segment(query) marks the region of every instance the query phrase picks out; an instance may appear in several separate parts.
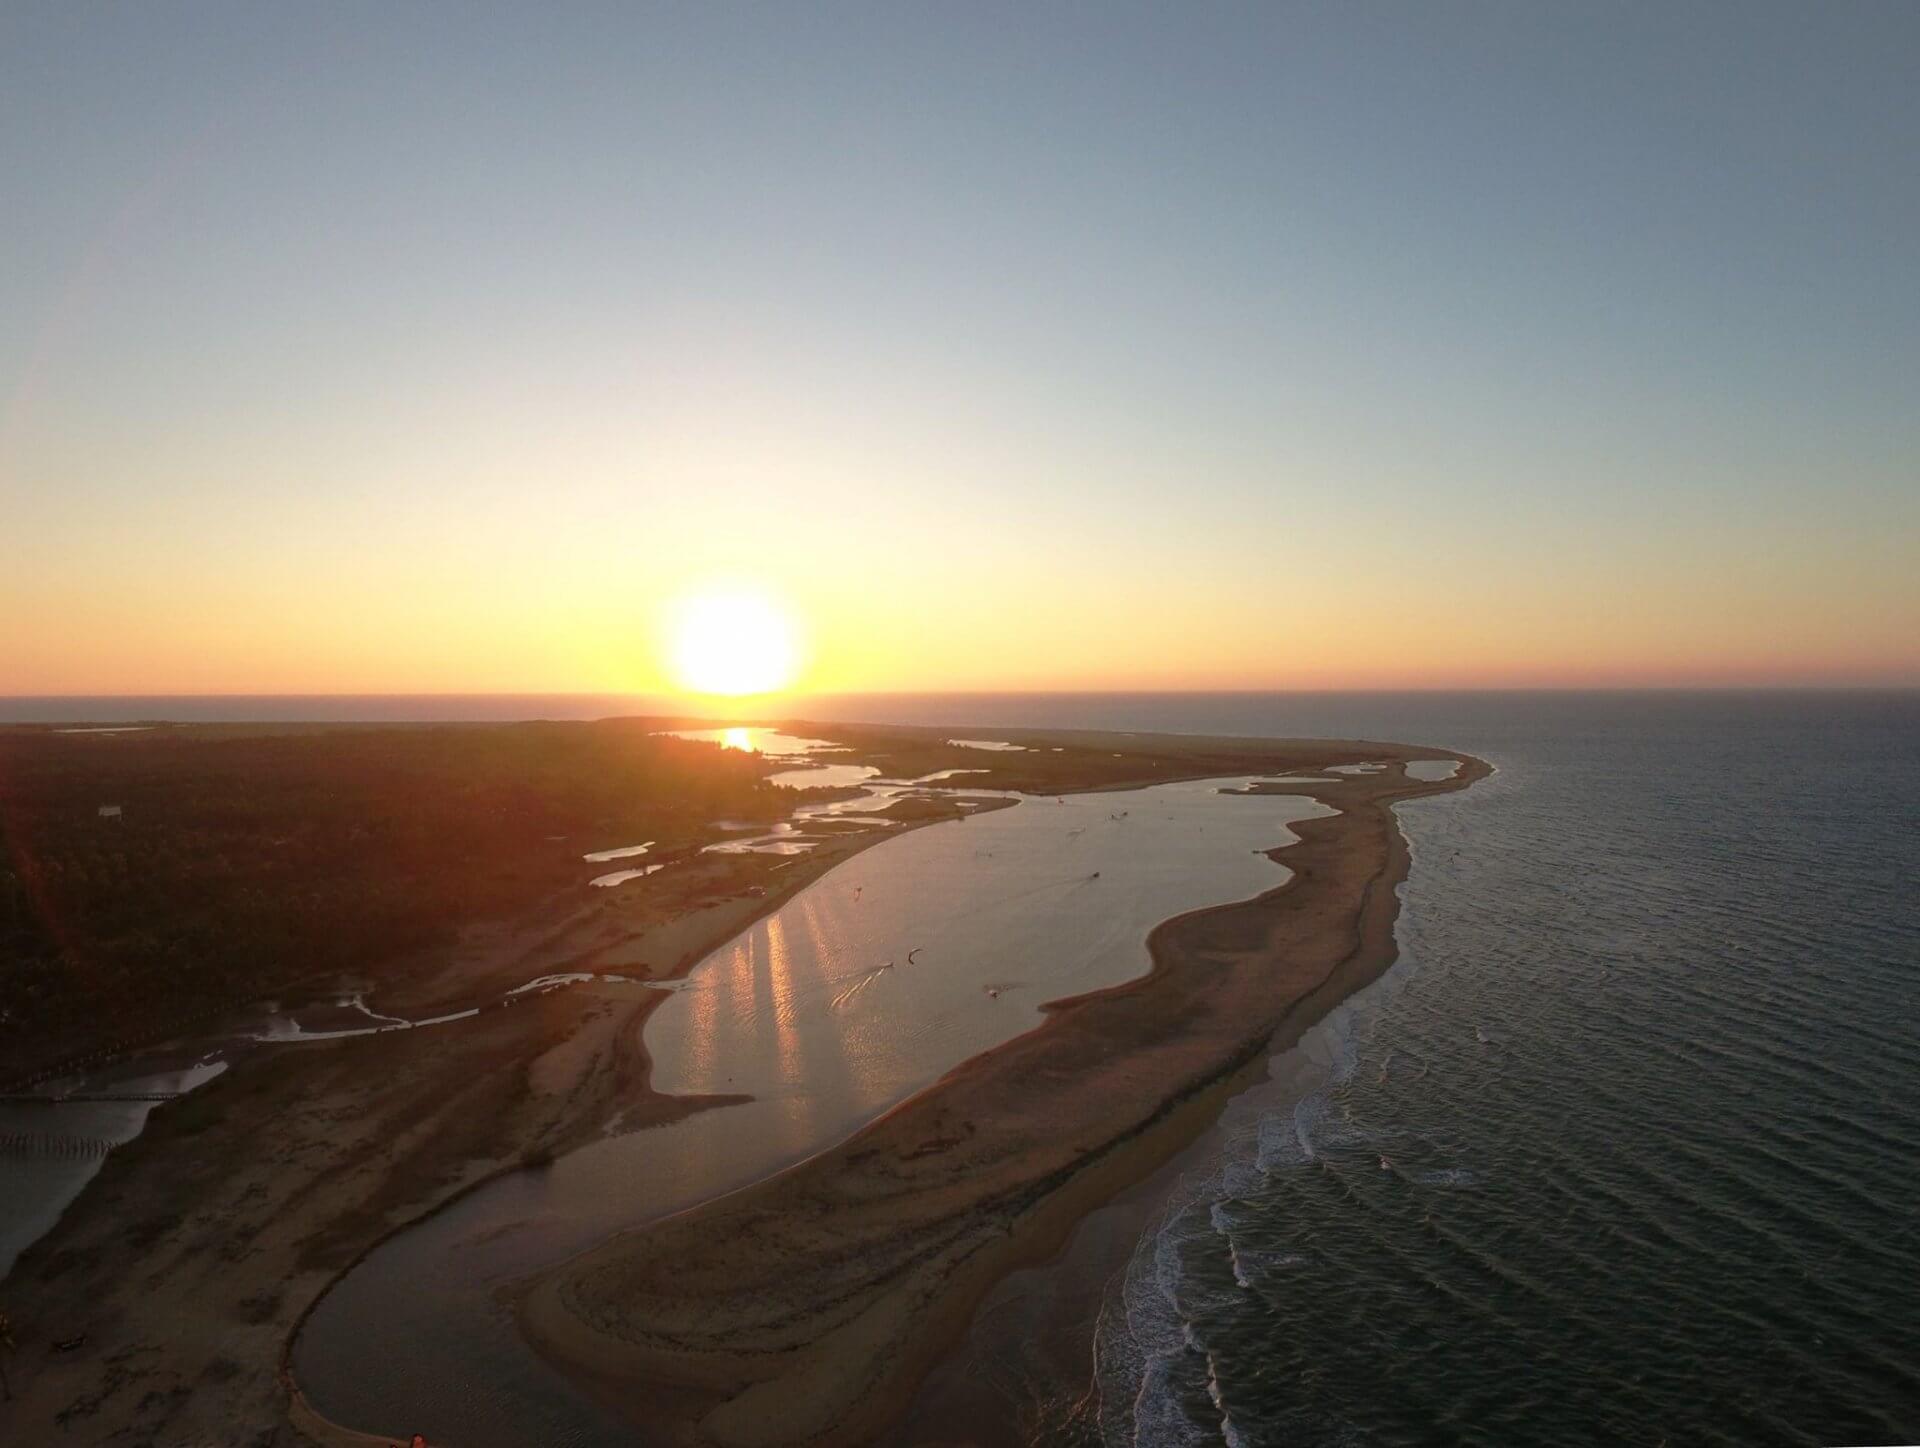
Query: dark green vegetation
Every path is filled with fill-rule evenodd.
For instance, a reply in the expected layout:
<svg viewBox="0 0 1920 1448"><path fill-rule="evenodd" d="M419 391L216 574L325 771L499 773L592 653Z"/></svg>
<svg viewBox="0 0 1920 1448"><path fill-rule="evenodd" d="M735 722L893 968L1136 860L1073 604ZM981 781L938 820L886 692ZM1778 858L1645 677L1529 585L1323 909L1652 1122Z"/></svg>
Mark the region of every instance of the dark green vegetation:
<svg viewBox="0 0 1920 1448"><path fill-rule="evenodd" d="M655 839L665 849L706 836L717 817L769 819L783 815L794 797L763 782L771 767L754 756L650 734L653 721L255 731L191 727L114 735L0 728L0 1081L122 1040L152 1039L213 1010L343 972L370 977L402 957L449 941L461 924L512 915L609 867L583 864L583 852ZM101 805L119 805L120 817L101 817Z"/></svg>

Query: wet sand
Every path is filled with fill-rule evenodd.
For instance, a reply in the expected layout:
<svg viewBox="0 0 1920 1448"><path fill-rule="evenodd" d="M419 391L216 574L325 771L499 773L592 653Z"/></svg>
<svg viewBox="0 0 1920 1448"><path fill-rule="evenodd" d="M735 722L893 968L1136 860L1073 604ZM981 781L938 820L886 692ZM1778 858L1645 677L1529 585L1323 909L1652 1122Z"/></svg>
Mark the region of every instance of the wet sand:
<svg viewBox="0 0 1920 1448"><path fill-rule="evenodd" d="M1046 1024L966 1063L834 1149L756 1186L614 1240L537 1280L521 1302L521 1324L541 1351L591 1391L653 1428L661 1441L739 1446L866 1442L896 1419L925 1373L962 1330L980 1299L1007 1271L1055 1253L1080 1217L1156 1168L1212 1121L1225 1101L1301 1031L1392 963L1395 886L1408 869L1407 847L1389 811L1393 801L1468 787L1489 769L1464 756L1453 779L1423 782L1405 774L1404 757L1439 753L1386 748L1364 757L1391 761L1385 770L1281 789L1310 794L1340 813L1294 825L1300 840L1273 853L1293 877L1259 898L1165 921L1149 939L1153 970L1139 981L1052 1005ZM1355 760L1328 746L1312 767Z"/></svg>

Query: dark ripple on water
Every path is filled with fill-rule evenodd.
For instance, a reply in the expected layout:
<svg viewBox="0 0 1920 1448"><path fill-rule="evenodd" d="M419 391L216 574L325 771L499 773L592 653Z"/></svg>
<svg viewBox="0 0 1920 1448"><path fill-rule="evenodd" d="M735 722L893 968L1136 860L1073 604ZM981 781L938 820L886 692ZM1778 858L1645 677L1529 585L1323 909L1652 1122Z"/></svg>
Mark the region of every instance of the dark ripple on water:
<svg viewBox="0 0 1920 1448"><path fill-rule="evenodd" d="M1224 1155L1143 1244L1113 1295L1102 1334L1102 1432L1110 1444L1722 1443L1920 1442L1920 1031L1912 1008L1920 978L1920 739L1911 702L1892 717L1810 706L1789 717L1697 714L1683 724L1509 737L1481 745L1503 771L1468 794L1404 810L1418 858L1401 935L1408 959L1326 1036L1333 1059L1322 1089L1240 1125Z"/></svg>

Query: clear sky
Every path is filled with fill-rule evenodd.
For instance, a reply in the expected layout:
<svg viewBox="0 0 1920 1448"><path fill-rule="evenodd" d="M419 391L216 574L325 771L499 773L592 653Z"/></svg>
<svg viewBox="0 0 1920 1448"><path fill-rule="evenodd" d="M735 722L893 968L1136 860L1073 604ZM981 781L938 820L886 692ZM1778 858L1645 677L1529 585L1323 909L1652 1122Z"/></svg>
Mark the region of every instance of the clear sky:
<svg viewBox="0 0 1920 1448"><path fill-rule="evenodd" d="M1920 5L1909 3L919 5L11 4L0 7L0 693L655 690L667 683L662 620L718 579L777 600L805 640L804 688L1187 688L1920 682Z"/></svg>

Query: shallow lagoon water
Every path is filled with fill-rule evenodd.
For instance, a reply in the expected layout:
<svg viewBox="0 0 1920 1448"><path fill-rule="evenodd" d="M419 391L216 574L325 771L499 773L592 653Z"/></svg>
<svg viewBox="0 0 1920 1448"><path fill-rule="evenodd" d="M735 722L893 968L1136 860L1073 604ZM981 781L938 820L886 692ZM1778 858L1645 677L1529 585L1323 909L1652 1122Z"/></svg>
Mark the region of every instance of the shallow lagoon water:
<svg viewBox="0 0 1920 1448"><path fill-rule="evenodd" d="M158 1100L90 1099L49 1104L0 1101L0 1278L4 1278L20 1252L46 1232L100 1169L111 1149L137 1138ZM225 1071L225 1061L211 1060L163 1068L124 1066L40 1088L46 1097L164 1097L187 1092Z"/></svg>
<svg viewBox="0 0 1920 1448"><path fill-rule="evenodd" d="M803 760L817 753L839 752L846 747L828 741L793 735L772 728L734 725L707 729L688 729L659 731L662 735L691 741L719 743L723 748L758 753L775 760Z"/></svg>
<svg viewBox="0 0 1920 1448"><path fill-rule="evenodd" d="M582 860L592 863L604 863L618 859L642 856L650 850L655 842L649 841L641 844L607 849L584 854Z"/></svg>
<svg viewBox="0 0 1920 1448"><path fill-rule="evenodd" d="M818 841L770 837L763 839L721 842L704 847L704 852L718 854L743 854L796 855L808 852L817 847Z"/></svg>
<svg viewBox="0 0 1920 1448"><path fill-rule="evenodd" d="M645 878L667 867L663 863L620 870L594 877L587 882L590 887L609 888L636 879Z"/></svg>
<svg viewBox="0 0 1920 1448"><path fill-rule="evenodd" d="M631 1431L576 1395L522 1345L494 1294L499 1287L635 1225L746 1183L829 1145L965 1059L1040 1022L1042 1002L1135 977L1149 966L1144 937L1158 921L1202 905L1244 898L1283 883L1287 874L1262 853L1293 838L1287 824L1326 812L1303 796L1221 796L1218 781L1192 781L1126 793L1022 801L1010 808L916 830L848 861L701 964L653 1015L645 1032L660 1087L675 1092L750 1093L753 1101L710 1109L674 1125L610 1137L540 1170L505 1176L382 1246L325 1297L295 1346L296 1373L317 1407L338 1420L364 1427L420 1431L474 1448L533 1442L571 1447L631 1442Z"/></svg>
<svg viewBox="0 0 1920 1448"><path fill-rule="evenodd" d="M769 782L777 787L799 789L831 787L837 788L863 784L881 774L878 769L870 766L850 764L820 764L776 773L769 777Z"/></svg>

